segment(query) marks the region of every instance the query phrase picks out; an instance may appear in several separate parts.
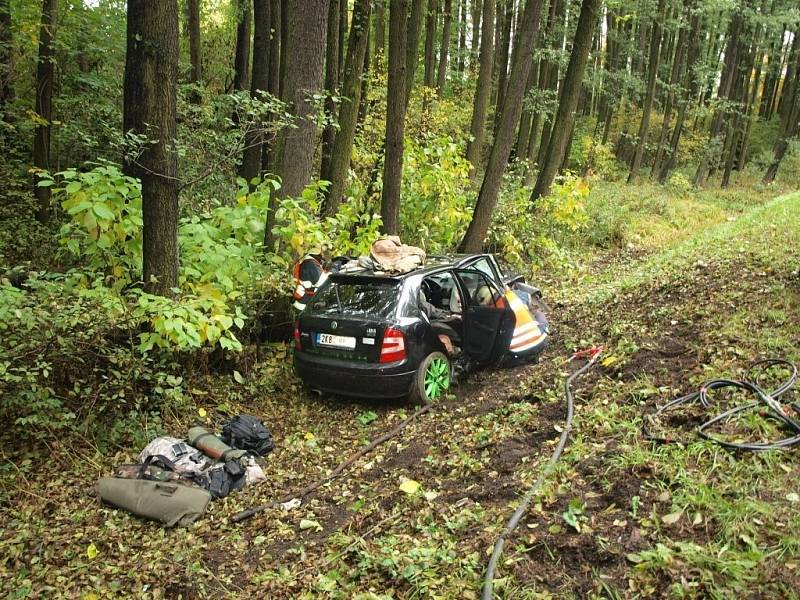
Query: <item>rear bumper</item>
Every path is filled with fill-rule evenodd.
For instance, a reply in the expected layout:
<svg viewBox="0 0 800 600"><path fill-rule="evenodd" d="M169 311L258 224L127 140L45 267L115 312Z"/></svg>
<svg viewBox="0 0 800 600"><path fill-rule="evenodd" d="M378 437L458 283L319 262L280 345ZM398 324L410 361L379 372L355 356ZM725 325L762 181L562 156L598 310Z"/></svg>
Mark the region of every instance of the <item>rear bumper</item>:
<svg viewBox="0 0 800 600"><path fill-rule="evenodd" d="M370 398L396 398L405 397L409 393L416 371L407 361L386 364L372 363L359 364L343 360L328 358L295 350L294 357L295 372L302 381L311 388L340 395Z"/></svg>

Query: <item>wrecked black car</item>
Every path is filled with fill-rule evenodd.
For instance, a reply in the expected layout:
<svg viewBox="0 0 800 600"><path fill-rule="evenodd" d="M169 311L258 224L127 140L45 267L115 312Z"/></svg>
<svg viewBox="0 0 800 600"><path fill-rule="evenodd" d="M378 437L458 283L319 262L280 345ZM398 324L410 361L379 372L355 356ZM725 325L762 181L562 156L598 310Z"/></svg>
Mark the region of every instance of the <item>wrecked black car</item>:
<svg viewBox="0 0 800 600"><path fill-rule="evenodd" d="M424 266L407 273L394 275L367 269L330 275L296 322L294 330L294 367L300 379L312 389L343 395L376 398L395 398L409 395L417 401L428 402L446 394L454 376L466 371L498 364L505 360L525 359L538 355L545 346L548 330L545 316L537 308L541 295L537 289L526 285L521 278L504 275L492 254L428 257Z"/></svg>

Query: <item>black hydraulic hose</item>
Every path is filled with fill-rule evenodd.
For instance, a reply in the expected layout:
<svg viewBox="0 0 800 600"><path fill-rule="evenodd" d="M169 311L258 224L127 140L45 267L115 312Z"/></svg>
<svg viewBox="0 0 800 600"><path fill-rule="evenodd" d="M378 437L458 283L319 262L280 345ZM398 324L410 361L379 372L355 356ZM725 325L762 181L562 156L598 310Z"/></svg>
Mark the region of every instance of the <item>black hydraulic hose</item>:
<svg viewBox="0 0 800 600"><path fill-rule="evenodd" d="M684 441L653 434L646 424L652 424L663 414L685 404L696 402L709 411L712 407L709 391L731 388L744 391L756 397L753 401L733 407L708 419L697 427L697 432L701 437L731 450L760 451L791 447L800 443L800 420L793 418L778 401L779 397L793 388L798 378L798 370L795 364L783 359L768 359L753 363L742 381L727 379L716 379L704 383L699 390L672 400L648 417L643 428L644 437L649 440L664 443ZM706 431L715 425L726 422L736 415L756 408L763 404L765 409L761 416L775 420L784 425L789 432L788 436L781 439L763 442L732 442ZM774 391L766 391L759 383L760 377L769 367L786 367L791 373ZM796 402L788 405L800 418L800 404Z"/></svg>
<svg viewBox="0 0 800 600"><path fill-rule="evenodd" d="M519 505L495 543L494 548L486 569L482 592L482 600L493 600L493 583L496 567L502 553L506 539L513 533L519 522L543 484L545 479L552 471L563 452L571 429L574 412L574 400L571 387L573 381L588 370L596 363L599 356L602 351L602 347L595 347L587 351L577 353L571 358L588 357L589 361L583 366L568 377L565 383L565 396L567 411L564 428L555 449L543 471L522 499Z"/></svg>

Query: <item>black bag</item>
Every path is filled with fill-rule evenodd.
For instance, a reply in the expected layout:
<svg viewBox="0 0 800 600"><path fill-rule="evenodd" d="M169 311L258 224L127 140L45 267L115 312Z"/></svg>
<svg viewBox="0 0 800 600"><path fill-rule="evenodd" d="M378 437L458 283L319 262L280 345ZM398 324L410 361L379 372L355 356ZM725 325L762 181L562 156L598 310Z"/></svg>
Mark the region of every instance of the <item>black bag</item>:
<svg viewBox="0 0 800 600"><path fill-rule="evenodd" d="M248 415L237 415L223 427L221 435L223 442L237 449L244 450L257 456L264 456L273 450L274 444L270 433L266 428L261 420L256 417Z"/></svg>

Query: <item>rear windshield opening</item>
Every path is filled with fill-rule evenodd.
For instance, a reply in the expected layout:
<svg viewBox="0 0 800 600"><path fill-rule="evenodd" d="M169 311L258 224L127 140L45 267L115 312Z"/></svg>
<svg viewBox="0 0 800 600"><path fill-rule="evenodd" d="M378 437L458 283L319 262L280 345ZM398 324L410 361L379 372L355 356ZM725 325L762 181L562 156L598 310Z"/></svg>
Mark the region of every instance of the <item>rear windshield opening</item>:
<svg viewBox="0 0 800 600"><path fill-rule="evenodd" d="M384 318L389 316L395 307L400 285L398 281L391 280L349 281L337 281L333 280L321 288L309 305L310 310L316 313L329 313L353 315L366 315Z"/></svg>

